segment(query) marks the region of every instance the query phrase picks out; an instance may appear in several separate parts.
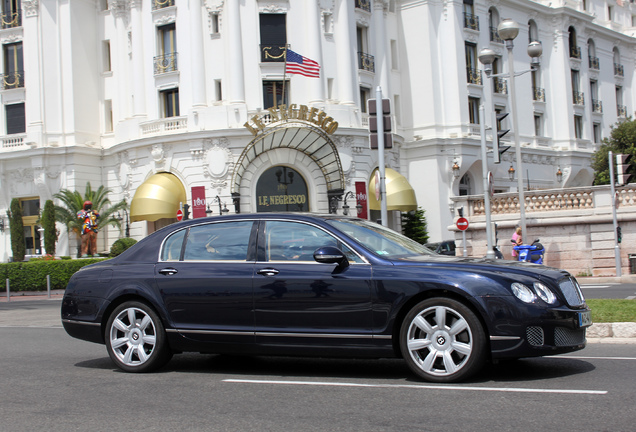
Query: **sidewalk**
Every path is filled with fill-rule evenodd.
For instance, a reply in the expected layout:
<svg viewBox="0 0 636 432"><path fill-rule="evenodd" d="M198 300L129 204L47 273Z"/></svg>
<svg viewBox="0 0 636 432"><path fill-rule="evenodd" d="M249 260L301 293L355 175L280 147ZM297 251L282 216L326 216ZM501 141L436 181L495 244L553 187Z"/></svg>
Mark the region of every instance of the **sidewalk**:
<svg viewBox="0 0 636 432"><path fill-rule="evenodd" d="M48 293L45 291L22 291L18 292L10 292L10 302L16 301L33 300L38 300L49 299ZM61 300L64 294L64 290L51 290L50 295L50 299L54 299ZM6 291L0 294L0 302L8 302Z"/></svg>

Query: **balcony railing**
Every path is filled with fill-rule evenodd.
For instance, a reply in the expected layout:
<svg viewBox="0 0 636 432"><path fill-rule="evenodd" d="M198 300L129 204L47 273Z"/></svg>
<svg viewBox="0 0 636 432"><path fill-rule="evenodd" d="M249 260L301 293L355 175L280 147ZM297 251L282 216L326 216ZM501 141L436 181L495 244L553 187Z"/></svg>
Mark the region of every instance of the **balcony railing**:
<svg viewBox="0 0 636 432"><path fill-rule="evenodd" d="M624 68L622 64L614 63L614 75L617 76L623 77L624 75Z"/></svg>
<svg viewBox="0 0 636 432"><path fill-rule="evenodd" d="M261 52L261 62L285 62L285 57L286 45L276 44L260 44Z"/></svg>
<svg viewBox="0 0 636 432"><path fill-rule="evenodd" d="M507 88L507 81L504 79L499 77L495 77L494 79L493 77L493 84L494 92L498 94L506 94L508 93Z"/></svg>
<svg viewBox="0 0 636 432"><path fill-rule="evenodd" d="M479 17L473 14L468 13L464 13L464 28L466 28L474 30L479 31Z"/></svg>
<svg viewBox="0 0 636 432"><path fill-rule="evenodd" d="M584 105L584 93L582 92L577 91L573 91L573 103L576 105Z"/></svg>
<svg viewBox="0 0 636 432"><path fill-rule="evenodd" d="M533 100L536 101L540 102L544 102L546 101L545 94L545 89L537 87L533 87Z"/></svg>
<svg viewBox="0 0 636 432"><path fill-rule="evenodd" d="M363 10L367 12L371 12L371 9L370 0L355 0L355 8Z"/></svg>
<svg viewBox="0 0 636 432"><path fill-rule="evenodd" d="M597 113L601 113L603 112L602 105L602 101L595 99L593 99L591 100L592 104L592 112Z"/></svg>
<svg viewBox="0 0 636 432"><path fill-rule="evenodd" d="M152 0L152 10L156 10L176 5L175 4L175 0Z"/></svg>
<svg viewBox="0 0 636 432"><path fill-rule="evenodd" d="M498 32L496 27L490 27L490 41L503 44L505 42L499 37Z"/></svg>
<svg viewBox="0 0 636 432"><path fill-rule="evenodd" d="M2 74L2 89L4 90L24 87L24 71L14 71L6 74Z"/></svg>
<svg viewBox="0 0 636 432"><path fill-rule="evenodd" d="M627 117L627 111L626 106L622 105L617 105L617 113L618 117L624 118Z"/></svg>
<svg viewBox="0 0 636 432"><path fill-rule="evenodd" d="M15 12L5 13L1 15L1 25L2 29L6 29L10 28L19 27L22 25L21 20L21 11L17 11Z"/></svg>
<svg viewBox="0 0 636 432"><path fill-rule="evenodd" d="M363 70L371 72L375 72L375 65L374 56L362 52L358 52L358 68L359 70Z"/></svg>
<svg viewBox="0 0 636 432"><path fill-rule="evenodd" d="M173 117L161 119L141 124L140 127L142 136L172 133L177 133L187 131L188 126L187 119L187 115L182 117Z"/></svg>
<svg viewBox="0 0 636 432"><path fill-rule="evenodd" d="M589 68L591 69L598 70L600 69L600 65L599 58L597 57L589 56Z"/></svg>
<svg viewBox="0 0 636 432"><path fill-rule="evenodd" d="M25 146L26 134L13 134L1 137L0 138L0 148L6 148L11 149L19 147Z"/></svg>
<svg viewBox="0 0 636 432"><path fill-rule="evenodd" d="M178 71L177 57L177 53L171 53L154 57L154 74L156 75L171 72Z"/></svg>
<svg viewBox="0 0 636 432"><path fill-rule="evenodd" d="M482 80L481 71L478 69L471 68L467 68L467 82L470 84L476 84L480 85L482 84Z"/></svg>
<svg viewBox="0 0 636 432"><path fill-rule="evenodd" d="M580 47L576 46L571 46L570 49L570 58L581 59L581 51Z"/></svg>

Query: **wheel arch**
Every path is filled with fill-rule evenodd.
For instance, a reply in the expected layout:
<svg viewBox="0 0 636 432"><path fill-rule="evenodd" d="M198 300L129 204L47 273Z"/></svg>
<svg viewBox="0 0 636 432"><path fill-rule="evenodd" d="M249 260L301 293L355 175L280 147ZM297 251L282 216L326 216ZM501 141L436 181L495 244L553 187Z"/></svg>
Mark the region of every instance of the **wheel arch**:
<svg viewBox="0 0 636 432"><path fill-rule="evenodd" d="M171 327L168 323L161 309L150 299L138 293L125 293L113 298L103 312L100 323L100 330L103 343L105 343L105 332L109 318L115 309L122 304L129 301L137 301L145 304L153 310L158 315L162 322L162 324L166 329Z"/></svg>
<svg viewBox="0 0 636 432"><path fill-rule="evenodd" d="M400 332L406 316L412 308L419 303L425 300L436 297L452 299L461 303L472 311L480 322L484 331L487 348L487 352L491 353L490 338L490 331L482 312L479 307L466 296L464 296L457 292L441 288L421 292L409 299L400 309L396 316L392 332L392 343L394 351L397 357L403 358L400 346Z"/></svg>

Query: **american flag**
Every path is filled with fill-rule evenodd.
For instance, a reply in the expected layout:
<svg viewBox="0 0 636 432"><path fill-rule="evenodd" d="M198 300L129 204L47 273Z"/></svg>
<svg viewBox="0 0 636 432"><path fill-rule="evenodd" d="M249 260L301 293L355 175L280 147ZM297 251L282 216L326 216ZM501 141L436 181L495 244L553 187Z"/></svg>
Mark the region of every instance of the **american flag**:
<svg viewBox="0 0 636 432"><path fill-rule="evenodd" d="M286 72L294 74L300 74L307 77L311 77L320 78L320 65L316 62L300 55L292 50L288 49L286 51Z"/></svg>

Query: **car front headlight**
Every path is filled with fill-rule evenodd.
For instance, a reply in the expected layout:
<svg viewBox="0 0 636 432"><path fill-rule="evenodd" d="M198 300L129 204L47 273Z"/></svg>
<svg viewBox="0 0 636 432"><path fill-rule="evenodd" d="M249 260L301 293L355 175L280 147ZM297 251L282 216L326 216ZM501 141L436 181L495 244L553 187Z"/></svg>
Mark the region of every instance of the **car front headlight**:
<svg viewBox="0 0 636 432"><path fill-rule="evenodd" d="M534 282L533 286L538 296L545 302L549 304L552 304L556 302L556 297L554 293L547 286L540 282Z"/></svg>
<svg viewBox="0 0 636 432"><path fill-rule="evenodd" d="M535 301L536 297L534 293L530 288L523 284L516 282L511 284L511 288L513 293L517 298L526 303L531 303Z"/></svg>

